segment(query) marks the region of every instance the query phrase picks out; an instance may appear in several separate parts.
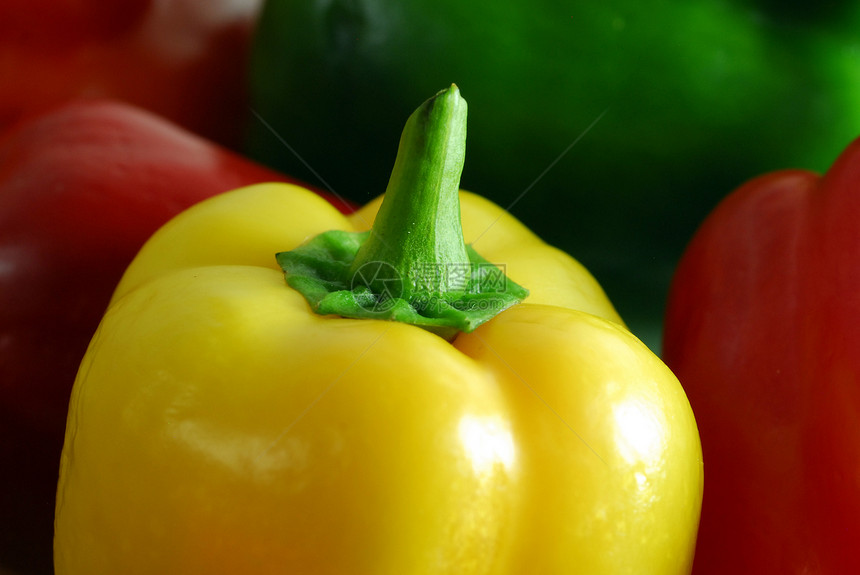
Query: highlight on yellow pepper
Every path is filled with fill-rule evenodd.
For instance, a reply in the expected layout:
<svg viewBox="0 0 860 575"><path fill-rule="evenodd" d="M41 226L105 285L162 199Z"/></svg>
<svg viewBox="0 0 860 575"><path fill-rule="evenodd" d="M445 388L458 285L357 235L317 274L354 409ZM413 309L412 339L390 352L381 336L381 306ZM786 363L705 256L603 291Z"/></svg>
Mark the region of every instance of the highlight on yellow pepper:
<svg viewBox="0 0 860 575"><path fill-rule="evenodd" d="M56 508L55 561L57 575L290 574L684 574L691 569L703 484L701 449L694 417L680 384L664 364L627 330L594 278L576 260L541 241L501 207L458 188L465 150L466 105L455 85L425 102L407 121L387 193L351 215L344 215L312 192L291 184L259 184L206 200L176 217L154 235L127 270L80 367L71 400Z"/></svg>

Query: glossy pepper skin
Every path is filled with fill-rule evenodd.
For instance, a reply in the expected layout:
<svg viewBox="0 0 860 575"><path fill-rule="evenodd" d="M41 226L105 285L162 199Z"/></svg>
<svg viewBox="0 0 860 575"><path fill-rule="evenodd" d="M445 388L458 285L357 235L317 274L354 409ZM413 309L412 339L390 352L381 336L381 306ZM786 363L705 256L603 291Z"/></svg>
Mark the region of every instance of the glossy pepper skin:
<svg viewBox="0 0 860 575"><path fill-rule="evenodd" d="M289 181L284 176L246 160L149 113L125 104L107 101L83 101L66 104L19 126L0 140L0 457L5 472L0 473L0 564L27 573L50 573L54 496L70 392L77 368L121 275L147 238L174 214L203 199L235 187L263 181Z"/></svg>
<svg viewBox="0 0 860 575"><path fill-rule="evenodd" d="M474 194L460 192L463 234L488 260L505 264L508 277L531 290L526 300L450 341L409 323L313 314L302 294L288 286L273 256L327 230L366 230L376 219L379 199L346 217L300 186L260 184L204 201L171 221L153 236L127 271L82 364L72 401L58 497L55 557L58 575L99 572L146 573L389 573L688 573L691 562L702 482L700 447L691 409L676 378L623 324L593 277L576 261L539 239L500 207ZM410 192L410 188L392 185L384 197Z"/></svg>
<svg viewBox="0 0 860 575"><path fill-rule="evenodd" d="M119 99L155 112L192 131L232 148L239 147L247 115L248 93L245 78L252 29L262 0L124 0L118 3L95 0L4 0L0 5L0 130L73 98L90 97Z"/></svg>
<svg viewBox="0 0 860 575"><path fill-rule="evenodd" d="M860 571L860 560L855 543L860 536L860 494L858 420L860 401L860 234L855 217L860 209L860 142L854 141L823 176L798 170L775 172L752 180L727 197L706 220L691 242L674 277L667 313L664 358L686 388L699 424L708 473L694 574L817 574L852 573Z"/></svg>
<svg viewBox="0 0 860 575"><path fill-rule="evenodd" d="M267 123L253 122L249 151L254 158L310 182L319 182L300 160L282 152L282 143L268 131L271 125L334 190L361 203L383 191L389 170L387 151L396 145L401 119L411 111L404 107L453 77L470 96L473 129L487 136L472 145L463 176L464 188L481 190L552 244L575 254L596 275L635 334L657 349L664 302L672 271L697 225L726 192L752 176L789 165L822 170L860 130L860 64L855 46L859 4L850 2L813 4L710 0L667 2L658 0L500 1L418 0L345 1L270 0L263 8L254 40L252 67L252 106Z"/></svg>

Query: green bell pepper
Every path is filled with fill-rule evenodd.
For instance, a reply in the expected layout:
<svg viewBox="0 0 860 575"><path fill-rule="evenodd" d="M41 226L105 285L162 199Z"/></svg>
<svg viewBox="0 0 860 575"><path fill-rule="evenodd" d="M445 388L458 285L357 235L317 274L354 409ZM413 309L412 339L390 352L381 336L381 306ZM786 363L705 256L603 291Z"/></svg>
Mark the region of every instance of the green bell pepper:
<svg viewBox="0 0 860 575"><path fill-rule="evenodd" d="M475 109L469 125L474 134L462 179L462 186L492 198L554 244L578 256L600 279L635 333L655 348L671 270L696 226L725 193L756 173L789 166L821 170L860 130L860 52L851 33L860 5L847 2L813 5L759 1L692 0L687 2L648 0L462 2L451 0L302 1L278 0L265 4L253 47L252 79L253 117L249 131L248 151L254 158L361 203L385 190L391 154L396 150L400 124L410 105L442 85L456 81Z"/></svg>

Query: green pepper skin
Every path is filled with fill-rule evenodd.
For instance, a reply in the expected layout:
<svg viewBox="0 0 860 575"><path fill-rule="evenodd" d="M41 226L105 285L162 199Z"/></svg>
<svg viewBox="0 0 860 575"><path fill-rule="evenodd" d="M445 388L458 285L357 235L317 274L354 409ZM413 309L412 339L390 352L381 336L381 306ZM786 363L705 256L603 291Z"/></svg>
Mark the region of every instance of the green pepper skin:
<svg viewBox="0 0 860 575"><path fill-rule="evenodd" d="M264 6L252 51L252 118L247 151L255 158L362 203L385 190L391 154L396 150L402 118L438 86L456 82L475 111L469 118L470 148L461 185L492 198L554 244L572 253L593 270L637 334L655 347L670 273L695 227L725 193L756 173L789 166L821 170L860 130L860 52L848 32L859 8L847 2L817 6L768 2L701 0L681 2L623 0L496 2L357 0L271 0Z"/></svg>

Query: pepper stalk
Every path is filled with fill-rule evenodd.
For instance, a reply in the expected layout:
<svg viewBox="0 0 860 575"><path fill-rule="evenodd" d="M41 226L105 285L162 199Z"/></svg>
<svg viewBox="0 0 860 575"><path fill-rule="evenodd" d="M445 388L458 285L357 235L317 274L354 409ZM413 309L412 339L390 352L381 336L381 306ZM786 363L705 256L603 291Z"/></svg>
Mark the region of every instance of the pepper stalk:
<svg viewBox="0 0 860 575"><path fill-rule="evenodd" d="M277 261L284 271L287 283L302 294L316 313L354 318L380 319L404 322L424 328L450 340L460 331L469 332L527 296L529 291L507 278L502 270L484 259L464 241L460 215L459 184L465 158L467 105L455 84L422 104L408 119L402 134L396 159L381 207L370 232L347 232L336 230L322 233L294 250L277 254Z"/></svg>

